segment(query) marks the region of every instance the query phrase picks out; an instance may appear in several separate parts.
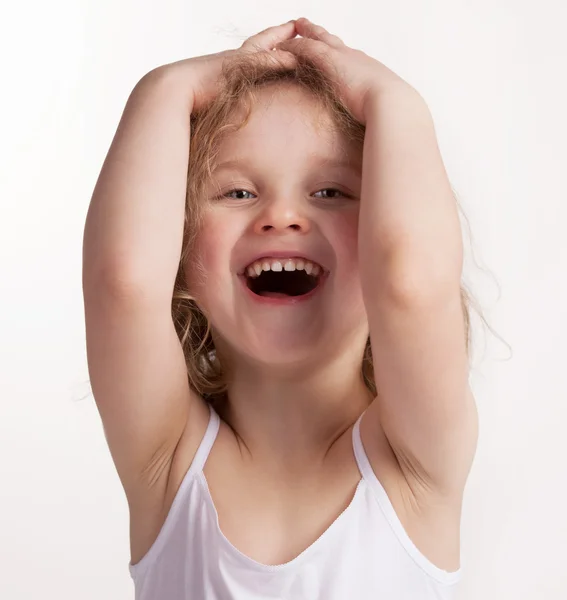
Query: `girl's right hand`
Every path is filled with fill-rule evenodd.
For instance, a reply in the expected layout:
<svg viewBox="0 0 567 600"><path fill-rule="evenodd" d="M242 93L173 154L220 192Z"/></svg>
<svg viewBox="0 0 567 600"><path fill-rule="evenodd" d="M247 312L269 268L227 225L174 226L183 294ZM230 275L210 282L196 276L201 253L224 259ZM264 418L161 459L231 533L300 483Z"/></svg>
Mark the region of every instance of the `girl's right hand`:
<svg viewBox="0 0 567 600"><path fill-rule="evenodd" d="M198 111L213 100L218 90L219 80L224 60L237 54L270 51L279 64L293 66L296 62L293 54L287 51L275 48L279 43L285 40L296 38L295 19L286 23L268 28L246 39L240 48L227 50L217 53L186 59L161 66L153 71L167 74L173 73L175 78L180 77L185 80L192 90L192 110Z"/></svg>

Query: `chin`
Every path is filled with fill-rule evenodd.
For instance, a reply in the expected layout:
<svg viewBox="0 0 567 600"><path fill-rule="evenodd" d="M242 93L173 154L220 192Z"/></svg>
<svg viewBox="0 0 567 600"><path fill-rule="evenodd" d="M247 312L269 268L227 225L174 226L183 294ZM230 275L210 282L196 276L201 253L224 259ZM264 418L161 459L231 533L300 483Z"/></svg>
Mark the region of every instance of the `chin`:
<svg viewBox="0 0 567 600"><path fill-rule="evenodd" d="M273 326L261 329L242 329L237 332L221 334L215 341L222 354L237 355L242 360L258 366L273 367L279 367L305 365L313 362L315 358L324 352L324 347L329 343L324 341L324 335L313 335L297 329Z"/></svg>

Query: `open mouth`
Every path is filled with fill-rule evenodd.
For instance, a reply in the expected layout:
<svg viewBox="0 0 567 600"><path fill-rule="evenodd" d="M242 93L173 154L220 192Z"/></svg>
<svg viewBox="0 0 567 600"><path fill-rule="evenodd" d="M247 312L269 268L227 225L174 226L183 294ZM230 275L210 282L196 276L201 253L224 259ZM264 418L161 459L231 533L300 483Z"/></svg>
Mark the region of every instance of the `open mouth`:
<svg viewBox="0 0 567 600"><path fill-rule="evenodd" d="M301 258L274 259L264 258L254 262L245 269L244 274L247 287L255 294L262 297L275 298L296 298L308 295L318 287L326 273L324 269L319 265Z"/></svg>

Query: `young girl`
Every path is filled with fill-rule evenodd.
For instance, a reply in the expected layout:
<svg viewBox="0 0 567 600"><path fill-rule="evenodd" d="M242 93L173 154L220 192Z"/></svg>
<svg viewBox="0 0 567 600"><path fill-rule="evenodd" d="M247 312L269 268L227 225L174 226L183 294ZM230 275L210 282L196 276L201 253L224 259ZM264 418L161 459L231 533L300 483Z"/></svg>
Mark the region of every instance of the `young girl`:
<svg viewBox="0 0 567 600"><path fill-rule="evenodd" d="M440 156L430 112L418 93L385 66L304 18L262 31L234 50L169 64L147 73L133 89L95 189L86 223L84 243L84 285L89 371L104 430L130 509L131 572L139 600L226 599L416 600L453 598L460 572L459 535L462 496L477 442L476 406L468 384L468 297L461 284L463 253L457 206Z"/></svg>

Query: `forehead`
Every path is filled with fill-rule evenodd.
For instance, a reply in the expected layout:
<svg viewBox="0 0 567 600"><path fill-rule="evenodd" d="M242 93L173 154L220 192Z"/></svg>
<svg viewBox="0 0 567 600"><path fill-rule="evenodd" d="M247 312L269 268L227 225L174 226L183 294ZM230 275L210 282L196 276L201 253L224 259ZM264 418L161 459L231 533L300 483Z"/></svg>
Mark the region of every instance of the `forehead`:
<svg viewBox="0 0 567 600"><path fill-rule="evenodd" d="M282 162L294 156L305 158L306 155L323 156L329 159L348 163L355 167L361 167L362 149L338 129L331 116L311 94L295 85L278 84L264 87L256 92L256 101L252 107L247 123L237 131L227 134L221 143L216 164L251 156L260 160L278 157ZM235 116L236 123L244 117L244 110L239 110Z"/></svg>

